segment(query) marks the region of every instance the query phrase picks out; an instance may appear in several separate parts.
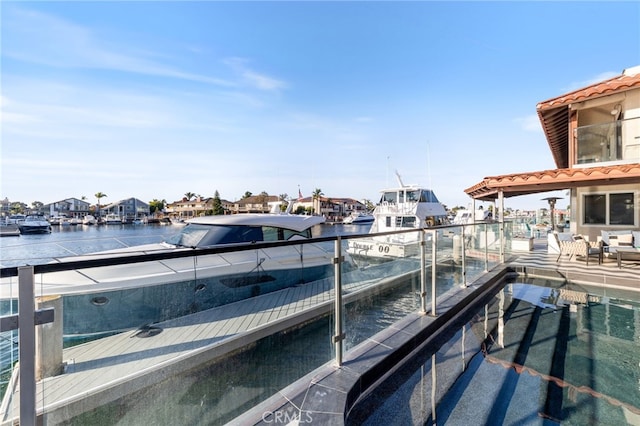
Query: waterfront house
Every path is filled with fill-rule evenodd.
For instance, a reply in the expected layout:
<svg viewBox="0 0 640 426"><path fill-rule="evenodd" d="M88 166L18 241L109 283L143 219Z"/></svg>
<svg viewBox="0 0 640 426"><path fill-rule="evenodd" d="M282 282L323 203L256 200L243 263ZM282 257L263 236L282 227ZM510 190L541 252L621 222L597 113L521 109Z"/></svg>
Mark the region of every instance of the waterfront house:
<svg viewBox="0 0 640 426"><path fill-rule="evenodd" d="M554 161L557 168L546 170L486 177L480 182L464 191L475 200L494 201L501 198L559 190L570 190L570 214L571 232L588 236L590 240L596 240L603 230L640 230L640 65L626 70L617 76L539 103L536 109Z"/></svg>
<svg viewBox="0 0 640 426"><path fill-rule="evenodd" d="M193 199L187 199L185 196L182 200L167 204L165 208L165 214L172 218L185 220L210 213L214 210L214 198L210 197L207 198L197 197ZM220 200L225 214L232 209L233 203L225 200Z"/></svg>
<svg viewBox="0 0 640 426"><path fill-rule="evenodd" d="M232 203L229 207L229 209L232 214L245 213L268 213L271 211L273 204L280 202L280 197L271 195L260 194L258 195L246 197Z"/></svg>
<svg viewBox="0 0 640 426"><path fill-rule="evenodd" d="M56 201L42 206L39 212L48 216L51 217L63 216L71 218L82 218L90 213L90 203L86 201L75 198L69 198L62 200Z"/></svg>
<svg viewBox="0 0 640 426"><path fill-rule="evenodd" d="M148 217L150 214L150 209L149 204L142 201L136 198L130 198L126 199L120 200L105 206L101 207L101 215L112 214L116 214L125 222L132 222L134 219Z"/></svg>
<svg viewBox="0 0 640 426"><path fill-rule="evenodd" d="M293 207L293 211L297 211L301 207L307 210L312 210L315 215L317 210L329 221L338 221L338 222L354 213L364 212L367 210L365 205L360 201L350 198L343 198L325 197L321 196L316 198L312 197L304 197L295 201Z"/></svg>

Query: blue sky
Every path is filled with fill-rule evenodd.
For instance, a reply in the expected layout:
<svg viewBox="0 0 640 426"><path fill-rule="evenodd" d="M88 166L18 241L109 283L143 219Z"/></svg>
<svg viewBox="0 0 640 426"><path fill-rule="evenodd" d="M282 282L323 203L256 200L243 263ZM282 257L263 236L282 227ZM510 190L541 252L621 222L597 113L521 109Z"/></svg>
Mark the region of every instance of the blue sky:
<svg viewBox="0 0 640 426"><path fill-rule="evenodd" d="M46 203L83 195L94 204L97 191L107 194L102 203L128 198L178 200L187 192L236 200L246 192L297 195L298 187L306 197L319 187L326 196L378 200L380 189L395 185L396 169L405 183L429 186L448 207L471 203L464 190L487 176L556 168L536 114L537 103L621 73L624 69L640 64L640 2L185 2L32 2L2 1L1 6L1 198L30 203L37 200ZM506 207L534 209L547 206L540 199L558 192L506 199Z"/></svg>

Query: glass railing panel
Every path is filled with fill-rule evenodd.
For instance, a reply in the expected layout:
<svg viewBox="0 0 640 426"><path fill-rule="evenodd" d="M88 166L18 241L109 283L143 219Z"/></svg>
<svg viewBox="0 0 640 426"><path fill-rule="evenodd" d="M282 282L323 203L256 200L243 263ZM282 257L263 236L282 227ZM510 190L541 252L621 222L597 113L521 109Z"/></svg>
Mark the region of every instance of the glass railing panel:
<svg viewBox="0 0 640 426"><path fill-rule="evenodd" d="M636 140L640 126L640 119L636 118L621 120L605 123L583 126L576 129L577 139L577 164L599 163L604 162L618 161L637 162L640 158L640 141Z"/></svg>
<svg viewBox="0 0 640 426"><path fill-rule="evenodd" d="M459 278L459 284L462 285L464 280L467 285L471 283L478 278L480 274L484 273L485 265L485 252L483 248L485 242L480 238L485 234L481 234L479 227L485 225L466 225L452 228L453 235L452 240L452 257L454 265L460 265L460 270L455 273L462 275L463 267L467 279Z"/></svg>
<svg viewBox="0 0 640 426"><path fill-rule="evenodd" d="M500 223L495 222L493 223L486 224L486 229L487 239L486 237L488 252L488 258L489 270L493 269L495 266L499 265L501 261L500 256L502 243L500 239L501 238L500 231Z"/></svg>
<svg viewBox="0 0 640 426"><path fill-rule="evenodd" d="M420 230L395 234L373 235L362 238L348 238L344 247L344 253L348 266L343 267L342 280L343 324L345 336L343 348L346 352L399 319L420 308Z"/></svg>

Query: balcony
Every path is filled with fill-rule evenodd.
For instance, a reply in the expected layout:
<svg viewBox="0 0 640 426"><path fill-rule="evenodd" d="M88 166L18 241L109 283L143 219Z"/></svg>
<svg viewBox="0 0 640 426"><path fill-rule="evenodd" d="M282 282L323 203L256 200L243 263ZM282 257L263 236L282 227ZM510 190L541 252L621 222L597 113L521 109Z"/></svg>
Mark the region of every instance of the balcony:
<svg viewBox="0 0 640 426"><path fill-rule="evenodd" d="M620 120L613 122L583 126L576 128L577 143L576 164L603 163L631 163L640 162L640 118L630 118L632 119Z"/></svg>

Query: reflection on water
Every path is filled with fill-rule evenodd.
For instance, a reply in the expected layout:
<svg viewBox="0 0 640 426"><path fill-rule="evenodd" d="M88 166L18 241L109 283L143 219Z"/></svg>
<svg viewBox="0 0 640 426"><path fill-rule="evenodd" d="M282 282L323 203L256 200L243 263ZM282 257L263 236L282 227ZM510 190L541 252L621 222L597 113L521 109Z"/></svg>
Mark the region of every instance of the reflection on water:
<svg viewBox="0 0 640 426"><path fill-rule="evenodd" d="M640 301L637 293L607 290L607 297L597 290L558 281L532 279L522 283L508 285L487 305L483 307L458 328L450 330L450 339L439 348L427 348L417 357L407 362L400 372L380 386L351 412L349 424L387 424L391 421L403 424L540 424L543 420L565 424L626 424L640 418L640 344Z"/></svg>

